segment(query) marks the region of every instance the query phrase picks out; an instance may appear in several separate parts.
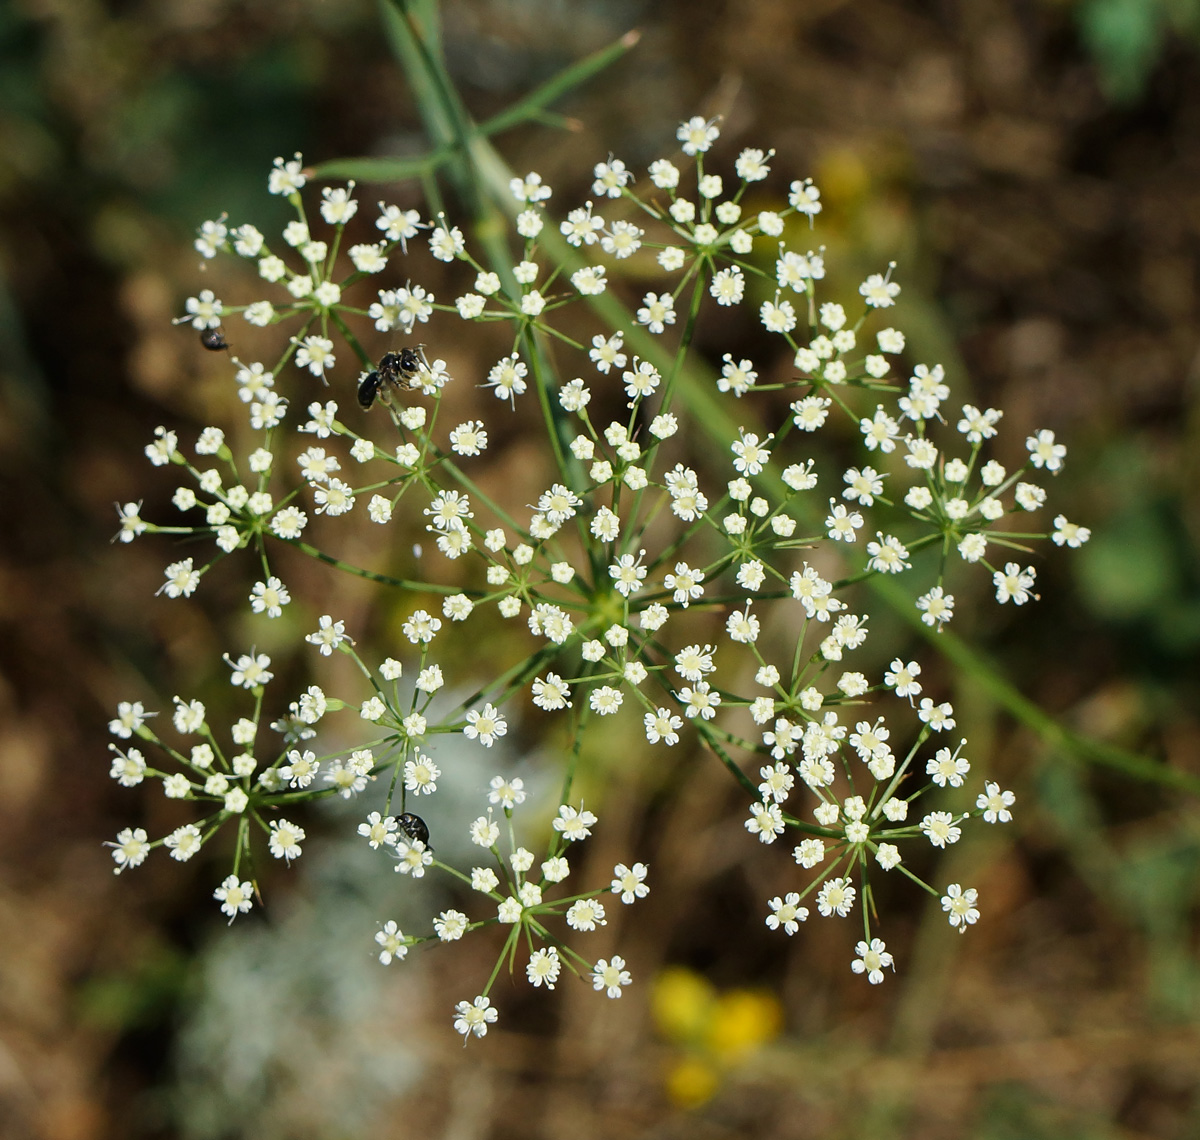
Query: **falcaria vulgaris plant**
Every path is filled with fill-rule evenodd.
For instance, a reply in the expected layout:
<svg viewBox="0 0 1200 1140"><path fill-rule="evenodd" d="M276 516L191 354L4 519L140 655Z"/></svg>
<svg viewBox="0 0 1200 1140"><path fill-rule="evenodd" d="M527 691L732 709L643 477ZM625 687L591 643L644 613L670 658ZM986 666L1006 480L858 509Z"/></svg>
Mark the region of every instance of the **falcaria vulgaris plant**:
<svg viewBox="0 0 1200 1140"><path fill-rule="evenodd" d="M353 183L312 192L300 157L276 160L267 187L296 210L280 236L222 218L203 223L195 247L206 258L229 255L255 263L267 296L232 305L203 289L181 316L212 348L224 347L223 322L235 319L279 331L277 356L264 362L230 357L229 411L248 415L256 446L236 455L217 425L184 442L165 426L145 451L154 467L177 475L178 522L144 520L138 502L120 507L122 542L153 533L192 539L191 553L165 567L164 599L189 598L219 559L245 566L250 609L277 618L291 602L290 586L273 568L283 545L354 573L356 568L308 542L310 520L365 512L380 529L424 530L423 578L372 577L379 590L403 590L403 650L381 660L358 650L364 633L331 612L307 636L315 655L345 654L356 664L356 685L274 696L270 658L242 645L224 656L230 682L245 692L245 715L232 724L213 724L203 704L183 693L158 721L137 700L121 704L113 722L113 778L194 804L195 820L159 837L128 827L110 844L117 872L138 867L156 847L180 862L215 844L230 863L213 895L231 921L255 905L253 858L301 856L306 803L331 795L364 800L357 833L404 877L449 876L472 902L406 931L382 914L375 938L381 963L403 959L416 944L503 931L495 971L453 1013L459 1034L483 1036L499 1014L490 996L503 965L552 990L567 971L618 999L634 973L621 955L594 960L586 941L610 908L646 898L654 880L636 849L601 882L574 882L570 854L601 822L576 791L588 762L587 733L603 717L625 718L645 753L679 748L724 767L745 795L745 843L785 846L796 863L795 889L761 903L767 927L793 936L812 915L862 924L846 941L850 968L875 985L893 965L872 905L873 876L904 876L939 899L952 928L965 933L983 909L974 887L926 882L910 868L908 851L957 843L964 827L1009 821L1014 795L975 773L951 705L924 694L921 663L896 656L879 676L854 667L870 629L860 582L895 575L926 625L938 631L954 617L956 581L989 574L998 605L1023 606L1037 598L1028 544L1039 538L1078 548L1089 531L1047 511L1045 481L1061 469L1066 450L1047 429L1028 438L1023 464L1012 471L988 455L1002 412L954 403L942 366L918 364L896 374L906 337L889 322L901 290L891 266L861 282L855 312L822 297L827 266L816 232L822 197L811 180L791 181L785 209L750 211L770 173L771 151L718 154L718 123L694 117L677 130L680 153L654 161L643 179L612 154L595 165L591 199L555 214L553 193L536 172L513 180L509 263L474 250L453 217L379 204L376 242L343 246L345 227L362 206ZM442 778L448 736L488 750L519 720L524 737L565 734L552 819L532 820L523 781L502 770L478 790L478 811L458 821L478 855L461 863L441 854L420 813ZM528 510L491 498L472 479L501 418L536 409L550 479ZM698 402L693 331L720 309L758 321L795 363L782 380L763 381L757 362L727 352ZM507 666L497 677L445 676L443 646L503 622ZM460 358L470 359L472 329L498 323L511 330L511 350L468 375L452 374L436 346L454 321ZM832 425L861 451L851 466L834 465L814 437ZM594 304L630 294L630 266L658 279L629 309ZM470 388L470 417L448 423L442 400L452 384ZM449 302L425 288L432 256L458 284ZM367 327L394 335L394 350L380 361L359 345ZM715 399L736 428L718 451L707 403ZM353 748L323 749L322 732L336 717L340 742L358 732Z"/></svg>

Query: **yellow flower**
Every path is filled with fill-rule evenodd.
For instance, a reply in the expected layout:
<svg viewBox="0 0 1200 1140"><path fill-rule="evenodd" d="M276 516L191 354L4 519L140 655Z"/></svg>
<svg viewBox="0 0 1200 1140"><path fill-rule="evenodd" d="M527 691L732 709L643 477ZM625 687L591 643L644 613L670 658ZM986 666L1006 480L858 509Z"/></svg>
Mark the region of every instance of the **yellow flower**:
<svg viewBox="0 0 1200 1140"><path fill-rule="evenodd" d="M698 974L684 967L670 967L659 974L655 981L652 996L652 1011L659 1031L667 1039L677 1043L698 1042L702 1039L711 1016L711 1011L717 999L716 991L709 982Z"/></svg>
<svg viewBox="0 0 1200 1140"><path fill-rule="evenodd" d="M697 1107L710 1099L715 1093L719 1085L719 1075L714 1065L706 1059L695 1056L687 1056L675 1062L668 1072L665 1083L668 1096L673 1103L684 1108Z"/></svg>
<svg viewBox="0 0 1200 1140"><path fill-rule="evenodd" d="M720 996L712 1010L706 1033L706 1043L711 1052L725 1065L736 1065L759 1047L779 1035L782 1027L782 1013L779 1001L766 991L734 990Z"/></svg>

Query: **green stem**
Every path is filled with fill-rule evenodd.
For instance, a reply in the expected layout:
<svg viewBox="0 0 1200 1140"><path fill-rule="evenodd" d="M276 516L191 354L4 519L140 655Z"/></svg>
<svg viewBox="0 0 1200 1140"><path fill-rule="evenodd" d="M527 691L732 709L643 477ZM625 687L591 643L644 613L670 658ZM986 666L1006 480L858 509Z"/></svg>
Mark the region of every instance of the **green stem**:
<svg viewBox="0 0 1200 1140"><path fill-rule="evenodd" d="M324 563L351 574L383 584L417 592L424 592L450 596L461 593L477 597L481 595L478 590L466 590L454 585L448 585L396 578L349 564L302 541L295 539L281 539L304 553Z"/></svg>

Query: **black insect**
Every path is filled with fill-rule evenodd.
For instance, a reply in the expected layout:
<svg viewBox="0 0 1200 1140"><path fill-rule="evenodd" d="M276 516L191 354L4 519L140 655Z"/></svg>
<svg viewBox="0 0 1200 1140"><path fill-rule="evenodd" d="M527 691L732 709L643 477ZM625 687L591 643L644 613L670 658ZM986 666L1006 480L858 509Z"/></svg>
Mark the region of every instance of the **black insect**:
<svg viewBox="0 0 1200 1140"><path fill-rule="evenodd" d="M377 370L373 370L360 380L357 395L359 404L365 410L369 409L373 404L383 383L383 379Z"/></svg>
<svg viewBox="0 0 1200 1140"><path fill-rule="evenodd" d="M396 820L400 831L411 842L419 841L432 851L429 845L429 831L425 822L417 815L410 813L402 813Z"/></svg>
<svg viewBox="0 0 1200 1140"><path fill-rule="evenodd" d="M402 390L411 390L417 386L415 380L427 366L419 345L416 349L405 347L396 352L389 352L382 357L376 369L370 372L361 380L358 390L358 402L364 410L369 409L386 384Z"/></svg>
<svg viewBox="0 0 1200 1140"><path fill-rule="evenodd" d="M227 350L229 346L225 339L223 329L219 326L214 328L204 328L200 334L200 341L203 347L210 351L218 351Z"/></svg>

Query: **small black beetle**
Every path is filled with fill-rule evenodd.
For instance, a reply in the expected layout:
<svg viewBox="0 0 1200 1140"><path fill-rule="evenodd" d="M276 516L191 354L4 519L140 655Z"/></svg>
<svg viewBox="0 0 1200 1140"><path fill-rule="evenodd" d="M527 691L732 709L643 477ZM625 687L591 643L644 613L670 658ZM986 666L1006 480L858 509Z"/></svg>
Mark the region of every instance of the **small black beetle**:
<svg viewBox="0 0 1200 1140"><path fill-rule="evenodd" d="M400 831L411 842L419 841L432 851L432 848L429 844L429 831L425 822L417 815L410 813L402 813L396 820Z"/></svg>
<svg viewBox="0 0 1200 1140"><path fill-rule="evenodd" d="M223 329L218 326L214 328L205 328L200 333L200 341L204 348L210 351L218 351L227 350L229 346L225 339Z"/></svg>

